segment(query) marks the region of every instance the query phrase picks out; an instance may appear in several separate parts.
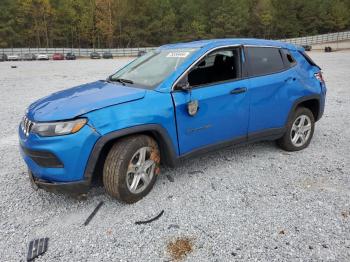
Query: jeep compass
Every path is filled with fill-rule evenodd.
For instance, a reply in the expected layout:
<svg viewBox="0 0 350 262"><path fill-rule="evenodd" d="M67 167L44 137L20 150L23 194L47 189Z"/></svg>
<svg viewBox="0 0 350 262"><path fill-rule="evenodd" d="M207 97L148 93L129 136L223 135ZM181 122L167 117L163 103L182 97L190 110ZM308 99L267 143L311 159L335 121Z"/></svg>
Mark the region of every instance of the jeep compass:
<svg viewBox="0 0 350 262"><path fill-rule="evenodd" d="M315 124L322 116L325 104L326 89L321 70L305 52L304 48L281 42L252 39L219 39L164 45L139 57L104 80L86 84L52 94L35 102L28 107L19 128L19 138L21 155L28 167L30 180L37 187L54 192L61 192L79 196L87 193L93 178L101 176L105 189L109 195L127 203L134 203L149 193L161 171L163 165L174 166L184 158L225 146L263 140L275 140L282 149L290 151L302 150L310 144L315 128Z"/></svg>

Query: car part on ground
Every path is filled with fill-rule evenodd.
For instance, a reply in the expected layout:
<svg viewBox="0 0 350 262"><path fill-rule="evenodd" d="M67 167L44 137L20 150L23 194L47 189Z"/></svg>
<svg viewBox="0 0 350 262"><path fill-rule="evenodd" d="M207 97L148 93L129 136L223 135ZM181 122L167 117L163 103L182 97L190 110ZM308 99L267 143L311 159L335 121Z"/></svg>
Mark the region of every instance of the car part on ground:
<svg viewBox="0 0 350 262"><path fill-rule="evenodd" d="M48 244L49 238L39 238L41 239L37 239L30 241L28 251L27 257L27 261L32 261L46 252L48 248Z"/></svg>
<svg viewBox="0 0 350 262"><path fill-rule="evenodd" d="M87 226L90 222L92 219L97 213L104 203L105 202L101 201L99 203L93 211L89 216L84 223L84 226Z"/></svg>
<svg viewBox="0 0 350 262"><path fill-rule="evenodd" d="M164 214L164 210L162 210L159 214L152 218L148 220L142 221L136 221L135 224L137 225L148 224L157 220Z"/></svg>
<svg viewBox="0 0 350 262"><path fill-rule="evenodd" d="M90 54L90 58L93 59L101 59L101 55L97 52L93 52Z"/></svg>

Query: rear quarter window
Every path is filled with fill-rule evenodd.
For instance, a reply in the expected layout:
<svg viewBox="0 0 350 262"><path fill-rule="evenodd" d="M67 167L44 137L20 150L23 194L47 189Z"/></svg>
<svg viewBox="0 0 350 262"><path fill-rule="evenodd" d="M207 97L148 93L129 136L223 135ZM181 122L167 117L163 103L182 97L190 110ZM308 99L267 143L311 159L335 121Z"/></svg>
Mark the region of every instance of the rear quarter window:
<svg viewBox="0 0 350 262"><path fill-rule="evenodd" d="M295 59L291 53L287 49L283 49L282 48L281 53L283 57L284 63L285 61L286 68L294 67L293 66L297 63Z"/></svg>
<svg viewBox="0 0 350 262"><path fill-rule="evenodd" d="M248 47L247 50L250 67L250 75L253 76L265 75L275 73L284 70L285 66L280 52L278 48L266 47Z"/></svg>

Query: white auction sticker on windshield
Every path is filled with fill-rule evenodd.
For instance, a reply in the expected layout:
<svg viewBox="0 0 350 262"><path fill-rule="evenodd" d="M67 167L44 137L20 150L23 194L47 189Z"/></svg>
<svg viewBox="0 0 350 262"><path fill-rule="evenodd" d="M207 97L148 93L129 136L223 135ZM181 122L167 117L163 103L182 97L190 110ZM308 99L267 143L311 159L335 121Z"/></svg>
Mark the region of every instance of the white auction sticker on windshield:
<svg viewBox="0 0 350 262"><path fill-rule="evenodd" d="M169 53L166 57L171 58L183 58L187 57L190 53L191 52L173 52Z"/></svg>

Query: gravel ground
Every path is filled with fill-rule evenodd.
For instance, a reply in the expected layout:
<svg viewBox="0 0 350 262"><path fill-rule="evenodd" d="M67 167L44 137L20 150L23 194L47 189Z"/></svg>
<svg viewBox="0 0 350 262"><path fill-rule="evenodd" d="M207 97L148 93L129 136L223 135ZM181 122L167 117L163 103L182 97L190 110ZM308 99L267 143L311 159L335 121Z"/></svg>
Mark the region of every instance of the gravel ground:
<svg viewBox="0 0 350 262"><path fill-rule="evenodd" d="M92 60L33 62L0 62L0 180L0 253L1 261L17 261L25 259L29 241L38 237L50 237L48 251L36 261L168 261L173 259L168 247L169 243L179 238L190 240L188 254L183 259L189 261L350 261L350 102L350 51L331 53L310 53L314 60L322 66L328 86L328 94L325 115L317 125L312 143L306 150L289 154L277 148L273 142L257 143L233 149L229 148L186 161L176 169L165 169L150 194L138 203L131 205L121 204L108 197L102 188L92 188L87 201L80 201L42 191L33 192L26 174L26 168L18 152L17 127L26 107L35 100L55 91L98 79L103 79L117 68L126 63L129 59L111 60ZM88 226L81 226L100 200L105 203ZM135 221L149 219L158 214L162 209L165 213L158 221L145 225L134 225ZM16 64L19 68L9 68Z"/></svg>

